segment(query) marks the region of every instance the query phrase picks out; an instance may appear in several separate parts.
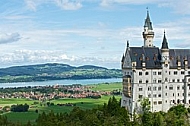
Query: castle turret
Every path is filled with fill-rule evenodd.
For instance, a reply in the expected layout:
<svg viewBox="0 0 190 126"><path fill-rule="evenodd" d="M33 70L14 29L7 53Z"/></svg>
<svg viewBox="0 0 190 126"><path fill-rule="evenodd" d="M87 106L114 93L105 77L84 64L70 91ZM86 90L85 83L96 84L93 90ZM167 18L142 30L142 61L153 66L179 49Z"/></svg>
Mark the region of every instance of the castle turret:
<svg viewBox="0 0 190 126"><path fill-rule="evenodd" d="M161 51L162 59L161 59L164 66L164 67L168 67L170 61L169 56L169 52L168 43L166 37L165 32L164 30L164 35L162 44Z"/></svg>
<svg viewBox="0 0 190 126"><path fill-rule="evenodd" d="M147 11L147 16L145 20L144 29L143 33L141 34L143 34L144 42L144 47L153 47L153 42L154 34L151 19L150 21L149 11Z"/></svg>

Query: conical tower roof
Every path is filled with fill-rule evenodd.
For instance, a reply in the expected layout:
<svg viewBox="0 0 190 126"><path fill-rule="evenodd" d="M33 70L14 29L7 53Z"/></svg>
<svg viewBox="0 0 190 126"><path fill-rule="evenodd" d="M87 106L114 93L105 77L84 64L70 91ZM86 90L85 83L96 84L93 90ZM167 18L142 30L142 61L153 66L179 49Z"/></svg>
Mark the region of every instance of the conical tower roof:
<svg viewBox="0 0 190 126"><path fill-rule="evenodd" d="M164 35L162 45L161 49L170 49L168 47L168 43L166 37L165 32L164 30Z"/></svg>
<svg viewBox="0 0 190 126"><path fill-rule="evenodd" d="M149 12L147 9L147 18L146 16L144 27L148 27L149 30L153 30L152 23L150 19Z"/></svg>

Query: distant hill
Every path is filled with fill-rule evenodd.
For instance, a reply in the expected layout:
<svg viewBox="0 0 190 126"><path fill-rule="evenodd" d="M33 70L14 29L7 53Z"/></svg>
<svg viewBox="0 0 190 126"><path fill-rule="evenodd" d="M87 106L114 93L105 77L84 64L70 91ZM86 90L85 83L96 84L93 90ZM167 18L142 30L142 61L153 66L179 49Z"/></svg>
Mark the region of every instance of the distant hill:
<svg viewBox="0 0 190 126"><path fill-rule="evenodd" d="M122 73L120 69L109 69L102 67L90 65L86 65L77 67L71 66L67 64L52 63L48 63L46 64L33 65L21 66L17 66L6 68L1 68L0 71L0 83L17 82L22 82L41 81L51 80L70 79L92 79L111 78L118 78L122 77Z"/></svg>

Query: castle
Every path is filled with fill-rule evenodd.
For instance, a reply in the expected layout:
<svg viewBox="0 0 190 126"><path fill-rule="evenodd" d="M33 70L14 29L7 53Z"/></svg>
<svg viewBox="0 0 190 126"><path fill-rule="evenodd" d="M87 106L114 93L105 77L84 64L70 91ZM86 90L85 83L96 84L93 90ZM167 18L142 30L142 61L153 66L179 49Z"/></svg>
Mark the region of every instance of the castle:
<svg viewBox="0 0 190 126"><path fill-rule="evenodd" d="M151 20L150 21L149 11L147 11L147 16L145 20L144 26L144 30L142 33L144 41L144 46L138 47L130 47L127 41L127 47L121 61L121 64L123 75L122 81L123 85L123 90L121 104L122 107L126 107L131 114L135 111L140 111L140 100L144 98L149 98L150 107L151 112L163 111L167 111L171 107L178 104L190 105L190 49L170 49L167 40L166 35L164 30L164 32L162 44L160 48L153 45L154 32Z"/></svg>

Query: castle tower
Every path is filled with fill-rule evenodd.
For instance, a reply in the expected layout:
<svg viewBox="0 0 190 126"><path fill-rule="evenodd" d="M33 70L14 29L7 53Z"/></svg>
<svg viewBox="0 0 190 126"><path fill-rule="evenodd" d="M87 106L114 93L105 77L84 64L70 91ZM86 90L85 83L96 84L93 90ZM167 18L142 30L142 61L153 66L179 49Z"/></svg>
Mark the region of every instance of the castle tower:
<svg viewBox="0 0 190 126"><path fill-rule="evenodd" d="M144 47L153 47L153 42L154 34L151 20L150 19L149 12L147 9L147 16L145 20L144 29L143 33L141 34L143 34L144 42Z"/></svg>
<svg viewBox="0 0 190 126"><path fill-rule="evenodd" d="M168 91L168 89L164 88L169 85L169 65L170 61L169 56L169 52L168 43L166 37L165 32L164 30L164 34L161 50L161 56L162 72L162 111L167 111L171 103L170 102L168 98L169 97L165 95Z"/></svg>

